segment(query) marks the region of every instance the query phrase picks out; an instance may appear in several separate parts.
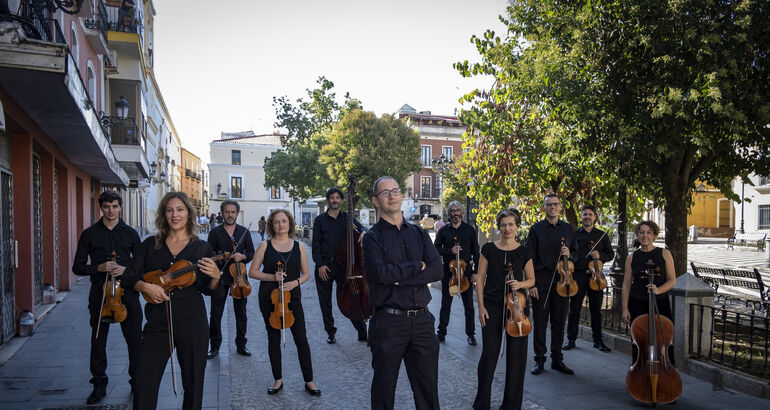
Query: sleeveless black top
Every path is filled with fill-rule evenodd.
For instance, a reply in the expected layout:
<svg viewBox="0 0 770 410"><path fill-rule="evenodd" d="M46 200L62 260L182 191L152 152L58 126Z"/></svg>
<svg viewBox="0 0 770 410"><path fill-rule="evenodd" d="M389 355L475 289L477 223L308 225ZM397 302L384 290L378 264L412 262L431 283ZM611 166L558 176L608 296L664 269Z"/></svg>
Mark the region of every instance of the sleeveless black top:
<svg viewBox="0 0 770 410"><path fill-rule="evenodd" d="M654 265L660 268L660 272L654 278L653 283L660 288L666 281L667 275L665 261L663 257L663 248L657 247L647 253L639 249L633 252L631 264L633 282L632 283L629 295L631 298L639 300L648 300L647 286L648 282L646 275L647 262L651 260ZM664 294L655 295L658 299L662 299L668 297L668 291Z"/></svg>
<svg viewBox="0 0 770 410"><path fill-rule="evenodd" d="M283 281L287 282L297 280L301 275L301 254L299 242L295 241L291 250L287 252L278 252L272 245L272 241L268 239L263 262L262 273L273 274L277 271L277 262L281 262L286 275ZM268 295L274 289L278 288L280 282L272 281L260 281L259 291L260 295ZM293 297L300 297L300 287L297 287L291 291Z"/></svg>
<svg viewBox="0 0 770 410"><path fill-rule="evenodd" d="M488 242L482 246L481 252L488 261L486 279L484 287L484 294L485 302L489 300L497 304L502 304L507 273L506 264L511 263L513 267L514 276L515 280L524 281L524 268L526 264L531 258L527 248L522 244L514 250L505 251L500 249L492 242Z"/></svg>

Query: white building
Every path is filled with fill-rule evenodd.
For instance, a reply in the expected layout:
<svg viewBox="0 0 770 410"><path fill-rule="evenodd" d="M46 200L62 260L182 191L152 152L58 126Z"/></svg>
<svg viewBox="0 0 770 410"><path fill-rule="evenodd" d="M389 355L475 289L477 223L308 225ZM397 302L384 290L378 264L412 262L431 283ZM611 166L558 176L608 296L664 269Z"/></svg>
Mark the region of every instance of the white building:
<svg viewBox="0 0 770 410"><path fill-rule="evenodd" d="M746 202L735 204L736 210L735 228L736 232L741 232L741 228L745 233L761 232L770 234L770 177L751 174L750 179L754 185L745 184L739 179L734 180L733 185L733 193L747 200Z"/></svg>
<svg viewBox="0 0 770 410"><path fill-rule="evenodd" d="M282 188L278 187L265 188L264 161L277 151L283 149L280 143L280 135L276 134L255 135L251 130L246 132L222 133L221 139L210 142L210 151L208 188L210 195L210 213L218 213L221 203L228 198L238 201L240 205L240 215L237 223L246 226L252 223L251 230L256 232L261 215L267 217L271 210L281 208L293 210L297 225L311 225L314 217L318 214L318 206L312 202L301 205L290 198Z"/></svg>

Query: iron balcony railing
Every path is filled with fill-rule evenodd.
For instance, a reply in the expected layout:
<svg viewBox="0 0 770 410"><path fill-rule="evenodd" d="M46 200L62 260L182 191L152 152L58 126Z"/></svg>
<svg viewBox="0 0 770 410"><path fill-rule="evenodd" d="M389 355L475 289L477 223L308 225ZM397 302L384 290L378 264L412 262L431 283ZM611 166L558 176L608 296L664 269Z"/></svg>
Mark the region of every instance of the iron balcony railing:
<svg viewBox="0 0 770 410"><path fill-rule="evenodd" d="M52 12L48 7L48 1L44 0L22 0L17 10L10 10L4 13L0 14L0 22L6 21L19 23L25 34L28 38L60 44L66 44L62 31L57 20L54 19Z"/></svg>
<svg viewBox="0 0 770 410"><path fill-rule="evenodd" d="M768 368L768 355L770 351L770 318L766 316L753 314L723 307L714 307L697 304L689 304L690 327L689 332L691 340L687 341L689 354L699 359L710 361L763 378L770 378L770 368ZM708 346L707 351L704 346Z"/></svg>
<svg viewBox="0 0 770 410"><path fill-rule="evenodd" d="M102 119L102 123L108 131L112 145L129 145L140 146L144 151L144 139L136 123L134 118L130 118L121 119L115 116L104 116Z"/></svg>
<svg viewBox="0 0 770 410"><path fill-rule="evenodd" d="M139 11L134 7L118 7L108 5L106 8L108 22L107 27L109 31L133 33L141 34L142 26L139 18Z"/></svg>
<svg viewBox="0 0 770 410"><path fill-rule="evenodd" d="M96 11L93 18L86 19L84 23L86 27L92 30L99 30L105 41L107 40L108 22L108 16L106 7L103 0L96 0Z"/></svg>

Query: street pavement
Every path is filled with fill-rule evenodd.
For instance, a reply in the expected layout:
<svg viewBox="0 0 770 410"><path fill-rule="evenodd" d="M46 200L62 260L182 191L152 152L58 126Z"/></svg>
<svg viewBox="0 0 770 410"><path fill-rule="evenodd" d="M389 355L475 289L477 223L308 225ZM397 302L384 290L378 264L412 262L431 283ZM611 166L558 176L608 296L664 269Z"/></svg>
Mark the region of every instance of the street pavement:
<svg viewBox="0 0 770 410"><path fill-rule="evenodd" d="M253 355L246 358L236 354L234 342L235 323L231 303L227 303L223 323L223 344L218 357L207 362L203 408L264 409L360 409L369 407L369 393L372 374L370 353L364 342L358 342L355 330L334 305L338 343L328 346L319 311L314 279L302 286L302 297L313 361L314 380L322 391L321 397L312 397L304 391L296 350L290 331L286 332L287 343L283 351L284 390L274 396L268 396L265 391L273 383L267 351L266 331L255 297L251 297L247 307L249 320L247 345ZM26 338L16 338L0 350L0 409L33 409L84 405L91 388L88 362L90 333L86 308L89 283L87 279L78 282L38 326L34 335ZM525 380L524 409L567 409L638 408L625 391L625 377L630 361L629 355L617 352L602 353L592 348L592 343L578 339L576 349L565 353L565 361L577 374L569 376L553 371L547 362L545 372L535 377L527 372ZM446 342L440 344L439 371L439 387L441 407L447 409L471 408L476 390L476 369L481 350L480 326L477 319L477 346L468 345L464 334L461 301L454 301ZM768 408L768 401L730 390L715 387L708 383L683 374L684 390L676 405L677 409L732 408ZM120 408L130 402L127 355L119 326L112 324L108 344L108 373L110 380L108 395L102 403ZM699 264L723 265L734 259L739 266L764 263L761 254L747 250L721 251L718 243L703 243L690 245L691 260ZM182 396L178 365L175 360L179 397L173 397L169 368L162 381L159 408L180 408ZM402 367L396 393L396 409L413 409L414 405L406 373ZM496 371L491 406L500 406L505 370L501 361ZM440 304L440 289L433 287L430 311L437 317ZM532 365L531 336L528 369ZM256 245L260 236L253 234Z"/></svg>

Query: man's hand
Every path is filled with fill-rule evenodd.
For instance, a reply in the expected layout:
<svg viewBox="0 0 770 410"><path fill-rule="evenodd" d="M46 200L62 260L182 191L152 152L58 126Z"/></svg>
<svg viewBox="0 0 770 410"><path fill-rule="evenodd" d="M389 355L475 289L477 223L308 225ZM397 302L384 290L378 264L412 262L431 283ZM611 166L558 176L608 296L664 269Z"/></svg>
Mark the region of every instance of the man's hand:
<svg viewBox="0 0 770 410"><path fill-rule="evenodd" d="M320 278L324 281L328 281L329 279L329 275L330 269L325 265L318 268L318 273Z"/></svg>
<svg viewBox="0 0 770 410"><path fill-rule="evenodd" d="M110 261L106 261L98 265L97 270L100 272L110 272L120 266L115 262Z"/></svg>
<svg viewBox="0 0 770 410"><path fill-rule="evenodd" d="M451 248L452 253L456 255L457 254L462 250L462 247L460 245L456 245Z"/></svg>
<svg viewBox="0 0 770 410"><path fill-rule="evenodd" d="M590 253L590 257L593 259L600 259L599 251L595 250Z"/></svg>
<svg viewBox="0 0 770 410"><path fill-rule="evenodd" d="M233 253L231 256L231 260L232 260L236 262L241 262L245 260L246 260L246 255L245 255L241 253Z"/></svg>
<svg viewBox="0 0 770 410"><path fill-rule="evenodd" d="M570 256L570 252L568 247L566 246L562 246L560 255L568 257Z"/></svg>
<svg viewBox="0 0 770 410"><path fill-rule="evenodd" d="M123 273L125 269L125 267L120 265L117 265L117 267L110 271L109 274L114 277L121 276Z"/></svg>
<svg viewBox="0 0 770 410"><path fill-rule="evenodd" d="M362 242L363 238L366 233L364 230L362 233L361 231L358 242L360 244L362 244Z"/></svg>

